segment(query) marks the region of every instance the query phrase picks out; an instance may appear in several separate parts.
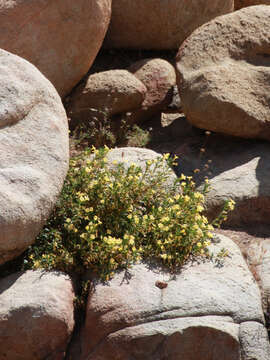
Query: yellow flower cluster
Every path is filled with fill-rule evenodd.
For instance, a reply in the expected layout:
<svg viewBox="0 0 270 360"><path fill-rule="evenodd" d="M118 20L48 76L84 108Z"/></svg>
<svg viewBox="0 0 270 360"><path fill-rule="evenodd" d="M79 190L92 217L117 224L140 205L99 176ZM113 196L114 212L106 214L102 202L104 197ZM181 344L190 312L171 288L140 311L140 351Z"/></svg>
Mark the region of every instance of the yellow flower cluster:
<svg viewBox="0 0 270 360"><path fill-rule="evenodd" d="M39 252L35 248L28 259L35 267L44 266L50 268L58 268L64 271L72 271L83 272L86 268L99 273L105 280L119 267L126 266L143 258L154 258L160 260L172 270L182 265L192 256L207 256L209 246L211 242L213 227L203 214L204 208L204 194L196 190L192 177L188 177L182 174L170 188L167 184L167 167L163 165L170 161L169 154L147 161L144 170L132 163L128 168L121 163L115 162L113 167L108 165L107 153L109 149L98 149L93 148L91 153L87 153L77 159L72 159L69 173L59 203L58 207L50 220L50 229L40 235L40 239L45 239L45 252L38 256ZM225 217L228 211L233 209L234 203L231 199L226 205L226 211L220 215L219 221Z"/></svg>

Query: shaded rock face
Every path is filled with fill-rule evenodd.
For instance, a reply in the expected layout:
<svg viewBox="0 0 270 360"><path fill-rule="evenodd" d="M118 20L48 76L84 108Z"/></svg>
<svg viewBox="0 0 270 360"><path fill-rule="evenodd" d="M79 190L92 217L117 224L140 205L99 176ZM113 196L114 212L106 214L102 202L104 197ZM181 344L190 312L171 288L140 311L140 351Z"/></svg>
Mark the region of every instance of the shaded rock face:
<svg viewBox="0 0 270 360"><path fill-rule="evenodd" d="M54 85L61 96L66 95L76 85L91 66L102 43L110 20L111 10L111 0L63 0L59 1L51 0L0 0L0 30L1 36L0 47L24 58L34 64Z"/></svg>
<svg viewBox="0 0 270 360"><path fill-rule="evenodd" d="M269 101L270 85L270 6L261 5L254 7L250 7L217 18L199 28L183 43L176 58L178 83L184 113L192 124L200 128L246 138L257 138L270 140L270 112Z"/></svg>
<svg viewBox="0 0 270 360"><path fill-rule="evenodd" d="M24 251L34 240L50 213L61 189L68 167L68 131L66 114L59 96L49 81L32 65L26 61L5 51L0 50L0 197L0 264L15 257Z"/></svg>
<svg viewBox="0 0 270 360"><path fill-rule="evenodd" d="M80 85L74 92L71 97L68 107L68 112L73 122L78 123L82 121L87 122L93 115L93 109L96 109L97 115L102 112L104 116L110 116L127 112L139 108L144 100L147 89L143 83L127 70L111 70L93 74L89 76L85 84Z"/></svg>
<svg viewBox="0 0 270 360"><path fill-rule="evenodd" d="M174 67L170 63L165 60L157 58L152 59L147 59L141 60L131 65L128 70L135 75L137 79L143 83L147 89L145 98L141 105L141 108L131 112L127 117L128 123L137 123L145 121L150 118L159 113L167 106L170 104L173 96L173 88L176 83L176 76Z"/></svg>
<svg viewBox="0 0 270 360"><path fill-rule="evenodd" d="M265 4L266 5L270 5L270 1L268 0L234 0L235 6L235 10L238 10L244 7L252 6L257 5Z"/></svg>
<svg viewBox="0 0 270 360"><path fill-rule="evenodd" d="M166 1L162 0L118 0L112 2L112 18L105 43L107 47L114 48L149 49L177 49L189 34L198 27L204 23L220 15L233 11L234 4L233 0L188 0L170 0Z"/></svg>
<svg viewBox="0 0 270 360"><path fill-rule="evenodd" d="M24 273L17 273L0 280L0 360L17 360L42 359L59 360L64 358L67 345L74 327L73 308L74 293L70 278L66 275L54 272L32 271L28 271Z"/></svg>
<svg viewBox="0 0 270 360"><path fill-rule="evenodd" d="M207 215L212 219L218 215L227 199L232 198L236 203L234 211L229 213L225 226L243 226L253 224L269 224L270 220L270 186L269 182L270 172L270 150L268 142L261 142L222 136L217 134L212 134L206 139L205 152L202 156L199 151L192 151L190 147L185 153L179 155L179 163L176 169L177 176L183 173L187 175L193 175L198 187L203 183L205 174L209 179L210 187L206 197L206 204L205 204ZM194 175L193 171L198 168L201 169L200 173Z"/></svg>
<svg viewBox="0 0 270 360"><path fill-rule="evenodd" d="M150 360L167 358L171 360L177 357L189 360L235 359L240 360L241 345L239 337L239 325L248 321L252 324L259 325L264 323L261 305L260 294L258 287L247 267L237 246L226 237L219 235L219 242L211 246L211 250L216 254L222 248L226 248L230 253L230 257L226 258L222 267L209 261L186 265L180 274L173 277L165 271L158 268L152 268L143 264L135 265L126 273L120 272L106 285L97 283L90 294L88 299L86 321L82 336L82 359L108 360L112 358L122 360L129 358ZM256 350L266 359L267 352L261 354L261 343ZM164 282L166 286L158 286L159 282ZM243 334L244 341L248 341Z"/></svg>

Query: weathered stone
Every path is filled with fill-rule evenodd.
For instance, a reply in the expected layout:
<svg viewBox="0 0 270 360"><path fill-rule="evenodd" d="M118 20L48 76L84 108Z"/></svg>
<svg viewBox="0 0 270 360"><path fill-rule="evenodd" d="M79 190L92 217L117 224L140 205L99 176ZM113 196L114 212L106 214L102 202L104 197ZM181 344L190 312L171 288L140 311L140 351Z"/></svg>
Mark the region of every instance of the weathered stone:
<svg viewBox="0 0 270 360"><path fill-rule="evenodd" d="M107 47L116 48L155 49L177 49L187 36L194 30L201 25L217 16L233 11L234 5L233 0L170 0L166 1L162 0L117 0L112 2L112 17L106 42Z"/></svg>
<svg viewBox="0 0 270 360"><path fill-rule="evenodd" d="M195 318L182 318L152 322L123 329L115 332L107 336L104 342L101 342L87 360L108 360L112 359L125 360L131 358L137 360L146 359L144 360L164 359L173 360L177 359L194 360L210 360L214 359L223 360L240 360L240 349L238 335L239 329L239 325L232 322L227 317L211 316L206 316Z"/></svg>
<svg viewBox="0 0 270 360"><path fill-rule="evenodd" d="M66 114L59 96L49 81L32 65L26 61L5 51L0 50L0 265L20 254L32 243L48 217L54 205L63 183L68 167L68 131Z"/></svg>
<svg viewBox="0 0 270 360"><path fill-rule="evenodd" d="M262 255L260 271L259 275L261 280L262 296L263 307L265 312L269 317L270 315L270 240L266 241L265 239L262 244L262 252L261 250Z"/></svg>
<svg viewBox="0 0 270 360"><path fill-rule="evenodd" d="M112 115L124 113L139 108L144 100L147 89L143 83L127 70L110 70L90 75L85 83L79 86L71 96L71 99L68 106L68 112L71 119L77 123L84 121L85 122L89 121L94 114L90 111L94 109L99 113L103 113L104 116L111 117Z"/></svg>
<svg viewBox="0 0 270 360"><path fill-rule="evenodd" d="M97 282L88 298L86 321L82 339L82 359L110 359L109 354L113 353L115 358L124 359L128 358L127 354L135 359L141 359L142 353L147 354L144 358L148 360L157 359L157 353L166 355L170 359L175 359L175 355L188 359L240 359L239 353L238 324L245 321L264 322L259 289L255 281L250 273L238 247L226 237L218 235L219 243L212 245L210 250L217 254L222 248L226 248L231 255L224 260L224 264L207 261L185 265L181 273L173 277L164 270L141 264L133 266L128 272L121 272L115 275L108 285ZM195 339L203 333L212 335L217 341L202 340L203 352L199 353ZM158 281L167 283L167 286L162 288L156 285ZM228 352L221 355L221 351L226 345ZM174 344L174 349L169 349L168 344ZM184 355L181 348L182 343L185 350ZM197 356L193 355L193 350Z"/></svg>
<svg viewBox="0 0 270 360"><path fill-rule="evenodd" d="M270 6L260 5L255 7L249 7L217 18L195 30L192 34L181 46L177 56L178 85L182 102L183 110L190 122L200 128L246 138L258 138L270 140L270 109L269 104L270 82L270 40L269 36L270 30Z"/></svg>
<svg viewBox="0 0 270 360"><path fill-rule="evenodd" d="M128 123L136 123L144 121L152 117L170 104L173 96L173 88L176 83L176 76L174 67L170 63L162 59L156 58L154 59L144 59L133 64L129 67L129 71L133 73L146 87L147 90L145 98L141 106L141 108L128 114L127 119Z"/></svg>
<svg viewBox="0 0 270 360"><path fill-rule="evenodd" d="M24 273L17 273L0 280L0 360L26 360L35 359L40 360L44 359L55 360L59 360L64 358L67 345L74 327L73 306L74 295L73 288L70 278L66 275L54 272L36 271L28 271Z"/></svg>
<svg viewBox="0 0 270 360"><path fill-rule="evenodd" d="M149 149L132 147L125 147L123 148L117 148L110 150L107 156L109 164L113 164L114 160L115 161L120 163L123 162L125 167L127 168L133 164L142 168L143 172L146 168L146 160L152 160L156 159L162 155ZM161 169L157 169L156 173L161 170L166 173L168 178L166 184L168 185L173 184L177 177L173 170L164 162L161 166ZM153 163L150 167L151 172L153 170L155 165Z"/></svg>
<svg viewBox="0 0 270 360"><path fill-rule="evenodd" d="M184 149L186 153L179 151L179 164L175 172L179 175L183 173L187 175L192 175L198 186L203 182L205 176L208 176L210 186L206 198L206 211L208 216L212 219L218 215L227 199L232 198L236 203L234 211L228 214L228 218L225 224L227 226L238 226L262 223L269 224L270 220L270 185L268 180L270 175L270 149L267 142L257 142L249 140L221 136L216 134L211 134L208 138L202 137L196 138L199 144L205 142L205 152L201 153L199 146L197 151L192 151L191 147ZM200 172L194 174L194 169L200 169Z"/></svg>
<svg viewBox="0 0 270 360"><path fill-rule="evenodd" d="M61 96L67 95L86 73L92 64L101 45L109 24L111 12L111 0L63 0L59 1L51 0L0 0L0 47L24 58L34 64L54 85Z"/></svg>
<svg viewBox="0 0 270 360"><path fill-rule="evenodd" d="M270 360L270 347L269 340L266 328L261 324L257 322L244 322L240 324L240 331L239 335L241 344L241 360Z"/></svg>

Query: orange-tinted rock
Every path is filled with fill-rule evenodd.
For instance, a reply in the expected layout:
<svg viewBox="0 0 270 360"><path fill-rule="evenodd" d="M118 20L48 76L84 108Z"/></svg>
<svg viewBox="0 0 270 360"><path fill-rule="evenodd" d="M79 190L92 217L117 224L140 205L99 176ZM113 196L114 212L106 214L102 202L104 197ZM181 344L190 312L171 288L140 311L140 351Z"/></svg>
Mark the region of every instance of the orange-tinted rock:
<svg viewBox="0 0 270 360"><path fill-rule="evenodd" d="M72 333L74 325L74 311L73 302L75 297L71 280L67 275L58 272L32 271L28 271L24 273L16 273L0 280L0 360L25 360L44 359L57 360L64 359L68 343Z"/></svg>
<svg viewBox="0 0 270 360"><path fill-rule="evenodd" d="M159 58L155 58L153 59L147 59L141 60L131 65L128 70L134 74L145 86L147 90L145 98L140 109L131 112L127 118L130 123L138 123L146 120L158 113L168 105L170 104L173 94L173 88L176 83L176 76L174 67L167 61Z"/></svg>
<svg viewBox="0 0 270 360"><path fill-rule="evenodd" d="M93 74L88 77L86 83L84 83L77 88L71 96L68 106L68 112L71 119L77 123L89 121L93 115L93 109L95 109L97 114L102 113L106 116L110 116L127 112L139 108L144 100L147 89L143 83L127 70L111 70Z"/></svg>
<svg viewBox="0 0 270 360"><path fill-rule="evenodd" d="M59 1L53 0L0 0L0 47L24 58L34 64L55 86L61 96L66 95L81 79L87 72L93 62L102 43L110 20L111 10L111 0L63 0Z"/></svg>
<svg viewBox="0 0 270 360"><path fill-rule="evenodd" d="M217 16L233 11L234 5L234 0L131 0L114 0L112 3L112 19L110 24L106 41L106 46L112 48L154 49L177 49L187 36L194 30L201 25Z"/></svg>
<svg viewBox="0 0 270 360"><path fill-rule="evenodd" d="M238 10L244 7L252 6L257 5L265 4L266 5L270 5L270 0L234 0L235 6L235 10Z"/></svg>

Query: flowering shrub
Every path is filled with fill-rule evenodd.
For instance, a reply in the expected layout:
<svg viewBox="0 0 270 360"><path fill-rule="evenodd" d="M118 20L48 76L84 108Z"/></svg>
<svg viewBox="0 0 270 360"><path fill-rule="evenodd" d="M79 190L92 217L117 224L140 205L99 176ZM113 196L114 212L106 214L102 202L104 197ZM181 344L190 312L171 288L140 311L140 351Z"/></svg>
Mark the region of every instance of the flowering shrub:
<svg viewBox="0 0 270 360"><path fill-rule="evenodd" d="M123 163L108 164L107 158L108 148L97 150L93 147L92 152L87 151L82 155L70 161L70 169L57 205L49 221L39 236L35 244L30 248L27 261L29 266L33 268L43 267L49 269L56 269L64 271L81 273L88 269L100 274L103 279L108 279L116 269L129 266L140 259L154 258L166 265L169 269L174 270L182 265L193 256L207 256L213 228L204 215L204 197L209 183L205 182L202 193L195 190L195 185L191 178L183 175L172 184L168 186L168 167L163 165L168 161L168 154L153 160L146 161L145 170L133 164L127 168ZM215 224L220 225L229 210L233 208L233 202L228 200L222 213Z"/></svg>

